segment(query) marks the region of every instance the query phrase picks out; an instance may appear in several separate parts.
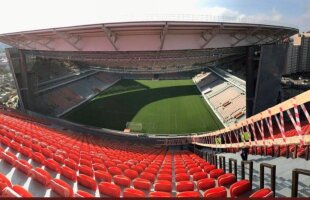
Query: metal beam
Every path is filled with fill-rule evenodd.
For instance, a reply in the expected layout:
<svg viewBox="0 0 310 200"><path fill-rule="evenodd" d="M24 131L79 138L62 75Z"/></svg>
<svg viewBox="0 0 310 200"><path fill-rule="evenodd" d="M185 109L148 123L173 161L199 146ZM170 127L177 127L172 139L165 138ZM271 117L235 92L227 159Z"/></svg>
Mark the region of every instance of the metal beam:
<svg viewBox="0 0 310 200"><path fill-rule="evenodd" d="M206 32L202 34L202 38L206 41L205 42L201 47L201 49L204 49L207 44L213 40L215 36L219 33L222 27L221 25L221 27L213 28L211 32L211 34L210 32ZM208 34L210 34L210 36L209 38L206 38L207 33Z"/></svg>
<svg viewBox="0 0 310 200"><path fill-rule="evenodd" d="M4 38L5 41L8 41L13 44L16 44L11 46L16 46L21 49L26 48L26 49L30 49L32 50L36 48L29 46L29 44L25 44L21 42L17 42L13 39L9 37L5 36L0 36L3 38Z"/></svg>
<svg viewBox="0 0 310 200"><path fill-rule="evenodd" d="M105 33L106 34L109 41L116 51L117 51L119 50L117 46L116 47L116 42L117 38L116 34L111 32L110 28L109 30L105 25L102 25L102 28Z"/></svg>
<svg viewBox="0 0 310 200"><path fill-rule="evenodd" d="M32 36L25 34L21 34L22 36L33 42L45 47L50 50L54 50L54 48L48 46L48 44L53 40L48 38L48 41L45 43L44 43L41 41L39 41L43 39L41 38L40 39L33 36ZM46 38L42 38L44 39Z"/></svg>
<svg viewBox="0 0 310 200"><path fill-rule="evenodd" d="M244 40L255 33L256 32L260 30L262 28L259 26L253 29L248 30L246 34L242 37L240 38L238 38L234 37L238 40L230 46L234 47L242 41Z"/></svg>
<svg viewBox="0 0 310 200"><path fill-rule="evenodd" d="M79 51L82 49L78 47L77 44L80 40L80 38L75 36L73 36L64 32L56 31L58 30L54 29L54 33L60 37L65 41L71 46L75 49ZM76 40L74 41L71 40Z"/></svg>
<svg viewBox="0 0 310 200"><path fill-rule="evenodd" d="M167 22L166 23L160 35L160 39L161 41L159 50L162 50L163 48L163 47L165 40L166 35L168 31L168 26L169 26Z"/></svg>
<svg viewBox="0 0 310 200"><path fill-rule="evenodd" d="M279 30L276 32L275 33L272 29L272 32L271 30L269 34L265 35L266 36L251 44L253 45L257 44L267 39L268 38L269 38L273 36L277 35L282 32L286 30L281 29Z"/></svg>

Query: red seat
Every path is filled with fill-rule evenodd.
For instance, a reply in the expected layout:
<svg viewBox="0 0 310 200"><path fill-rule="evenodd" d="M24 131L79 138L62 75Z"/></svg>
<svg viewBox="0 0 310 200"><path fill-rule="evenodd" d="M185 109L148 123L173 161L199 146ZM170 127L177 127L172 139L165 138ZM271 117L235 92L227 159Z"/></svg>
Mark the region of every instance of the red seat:
<svg viewBox="0 0 310 200"><path fill-rule="evenodd" d="M211 198L227 198L227 192L225 187L221 186L221 187L212 188L205 191L204 196L204 197Z"/></svg>
<svg viewBox="0 0 310 200"><path fill-rule="evenodd" d="M80 165L79 168L79 172L80 174L84 174L89 176L93 176L93 173L92 168L89 167L85 165Z"/></svg>
<svg viewBox="0 0 310 200"><path fill-rule="evenodd" d="M116 163L112 161L108 160L107 160L105 161L104 162L105 166L109 168L109 167L116 166Z"/></svg>
<svg viewBox="0 0 310 200"><path fill-rule="evenodd" d="M208 165L204 166L204 171L208 173L212 170L217 168L214 166L216 165Z"/></svg>
<svg viewBox="0 0 310 200"><path fill-rule="evenodd" d="M91 177L87 175L81 174L77 177L77 179L78 183L92 190L96 190L97 186L97 184L95 180Z"/></svg>
<svg viewBox="0 0 310 200"><path fill-rule="evenodd" d="M74 197L87 198L93 198L95 197L91 194L90 194L87 192L80 190L78 190L74 195Z"/></svg>
<svg viewBox="0 0 310 200"><path fill-rule="evenodd" d="M6 187L12 187L12 185L10 181L7 177L0 173L0 193L1 195L1 191Z"/></svg>
<svg viewBox="0 0 310 200"><path fill-rule="evenodd" d="M234 183L236 181L236 177L235 175L231 173L226 173L228 174L224 174L218 177L218 185L220 186L224 186Z"/></svg>
<svg viewBox="0 0 310 200"><path fill-rule="evenodd" d="M179 181L181 182L177 182L176 185L176 190L179 192L189 191L193 191L194 189L194 183L190 181Z"/></svg>
<svg viewBox="0 0 310 200"><path fill-rule="evenodd" d="M158 172L161 174L172 174L172 170L168 169L163 169Z"/></svg>
<svg viewBox="0 0 310 200"><path fill-rule="evenodd" d="M108 170L111 175L122 175L122 170L117 167L111 166L113 167L109 167Z"/></svg>
<svg viewBox="0 0 310 200"><path fill-rule="evenodd" d="M21 147L20 152L21 154L30 158L32 157L32 150L30 148L26 147L22 146L24 147Z"/></svg>
<svg viewBox="0 0 310 200"><path fill-rule="evenodd" d="M86 165L84 166L92 167L92 162L90 160L80 159L80 165Z"/></svg>
<svg viewBox="0 0 310 200"><path fill-rule="evenodd" d="M144 192L139 190L130 188L126 188L125 190L124 188L123 197L126 198L135 198L133 197L141 198L145 198L146 196Z"/></svg>
<svg viewBox="0 0 310 200"><path fill-rule="evenodd" d="M38 163L44 165L45 163L45 156L42 154L38 152L34 152L32 155L32 159Z"/></svg>
<svg viewBox="0 0 310 200"><path fill-rule="evenodd" d="M155 175L151 173L147 172L143 172L140 174L140 178L142 178L148 180L152 182L154 182L155 178Z"/></svg>
<svg viewBox="0 0 310 200"><path fill-rule="evenodd" d="M48 159L46 160L45 161L45 166L50 169L58 173L60 173L61 169L60 171L60 166L57 162L52 159Z"/></svg>
<svg viewBox="0 0 310 200"><path fill-rule="evenodd" d="M63 181L59 179L53 179L52 181L51 179L50 186L51 190L57 193L58 194L62 197L72 197L73 195L73 191L70 185Z"/></svg>
<svg viewBox="0 0 310 200"><path fill-rule="evenodd" d="M64 162L66 166L72 168L70 169L77 170L78 168L78 167L77 163L73 160L69 158L67 159L65 159Z"/></svg>
<svg viewBox="0 0 310 200"><path fill-rule="evenodd" d="M120 198L121 191L120 187L112 183L104 182L102 182L98 185L99 189L100 193L101 193L107 196L111 197Z"/></svg>
<svg viewBox="0 0 310 200"><path fill-rule="evenodd" d="M117 167L124 171L124 170L129 169L129 166L125 164L121 163L122 164L117 164Z"/></svg>
<svg viewBox="0 0 310 200"><path fill-rule="evenodd" d="M158 180L163 180L172 181L172 175L170 174L158 174L157 179Z"/></svg>
<svg viewBox="0 0 310 200"><path fill-rule="evenodd" d="M17 159L17 158L13 153L9 152L1 152L1 155L2 159L9 163L13 166L14 166L15 162Z"/></svg>
<svg viewBox="0 0 310 200"><path fill-rule="evenodd" d="M206 173L201 171L202 172L197 172L193 174L193 180L196 181L203 179L208 177Z"/></svg>
<svg viewBox="0 0 310 200"><path fill-rule="evenodd" d="M1 197L4 198L2 197L6 197L10 198L13 197L17 198L18 197L27 198L31 198L32 196L32 194L21 186L17 185L14 185L12 188L8 187L6 187L2 192Z"/></svg>
<svg viewBox="0 0 310 200"><path fill-rule="evenodd" d="M16 150L14 151L19 151L21 147L20 144L14 141L11 141L8 146L12 149Z"/></svg>
<svg viewBox="0 0 310 200"><path fill-rule="evenodd" d="M187 170L184 168L180 168L175 170L175 174L180 174L187 173Z"/></svg>
<svg viewBox="0 0 310 200"><path fill-rule="evenodd" d="M117 185L122 186L129 187L131 183L131 182L130 178L127 177L123 175L116 175L114 176L113 177L114 183Z"/></svg>
<svg viewBox="0 0 310 200"><path fill-rule="evenodd" d="M222 169L215 169L209 172L210 178L218 178L219 176L224 174L224 170Z"/></svg>
<svg viewBox="0 0 310 200"><path fill-rule="evenodd" d="M215 187L216 183L215 184L215 179L211 178L204 178L206 179L202 179L197 182L197 186L199 190L205 190Z"/></svg>
<svg viewBox="0 0 310 200"><path fill-rule="evenodd" d="M66 166L63 166L61 169L61 174L65 177L73 181L76 181L77 177L76 175L76 171L75 171L72 169Z"/></svg>
<svg viewBox="0 0 310 200"><path fill-rule="evenodd" d="M171 192L172 190L172 183L170 181L164 180L157 180L159 181L155 182L154 186L155 190L156 191Z"/></svg>
<svg viewBox="0 0 310 200"><path fill-rule="evenodd" d="M99 170L95 171L95 178L99 180L107 182L111 182L112 181L112 177L109 173L105 171L104 171Z"/></svg>
<svg viewBox="0 0 310 200"><path fill-rule="evenodd" d="M48 158L52 158L53 156L53 151L47 148L42 148L41 150L42 154Z"/></svg>
<svg viewBox="0 0 310 200"><path fill-rule="evenodd" d="M176 182L183 181L189 181L190 180L190 176L186 173L179 173L181 174L176 174L175 177Z"/></svg>
<svg viewBox="0 0 310 200"><path fill-rule="evenodd" d="M154 191L156 192L151 192L149 193L149 197L153 197L164 198L170 198L171 196L171 194L167 192L162 192Z"/></svg>
<svg viewBox="0 0 310 200"><path fill-rule="evenodd" d="M273 191L272 191L268 188L265 188L261 189L255 192L251 195L250 194L250 198L263 198L272 197L273 195Z"/></svg>
<svg viewBox="0 0 310 200"><path fill-rule="evenodd" d="M141 173L144 169L141 167L143 166L137 165L133 166L131 166L131 170L132 169L138 172L139 173Z"/></svg>
<svg viewBox="0 0 310 200"><path fill-rule="evenodd" d="M54 154L53 157L54 160L61 164L65 163L64 162L64 156L60 154Z"/></svg>
<svg viewBox="0 0 310 200"><path fill-rule="evenodd" d="M51 177L49 173L46 171L38 167L34 169L33 169L31 173L31 177L33 178L42 184L46 186L49 185L50 181L51 181Z"/></svg>
<svg viewBox="0 0 310 200"><path fill-rule="evenodd" d="M133 184L134 188L144 190L150 190L151 186L151 182L148 180L141 178L137 178L133 180Z"/></svg>
<svg viewBox="0 0 310 200"><path fill-rule="evenodd" d="M124 175L131 179L134 179L138 177L138 172L134 170L130 169L126 169L124 172Z"/></svg>
<svg viewBox="0 0 310 200"><path fill-rule="evenodd" d="M236 197L240 195L245 193L246 192L251 190L251 185L249 181L247 180L241 180L235 183L230 186L230 191L231 197Z"/></svg>
<svg viewBox="0 0 310 200"><path fill-rule="evenodd" d="M94 170L106 171L106 168L104 164L99 163L95 163L92 165Z"/></svg>
<svg viewBox="0 0 310 200"><path fill-rule="evenodd" d="M199 167L196 167L189 169L189 173L192 175L197 172L201 172L201 169Z"/></svg>
<svg viewBox="0 0 310 200"><path fill-rule="evenodd" d="M146 172L154 174L157 174L158 169L152 167L149 167L143 171Z"/></svg>
<svg viewBox="0 0 310 200"><path fill-rule="evenodd" d="M15 165L15 167L23 172L27 175L30 175L32 169L32 165L27 162L28 161L22 160L16 160Z"/></svg>
<svg viewBox="0 0 310 200"><path fill-rule="evenodd" d="M200 197L200 193L197 191L184 191L186 192L181 192L176 195L177 198L182 198L180 197L185 198L198 198Z"/></svg>

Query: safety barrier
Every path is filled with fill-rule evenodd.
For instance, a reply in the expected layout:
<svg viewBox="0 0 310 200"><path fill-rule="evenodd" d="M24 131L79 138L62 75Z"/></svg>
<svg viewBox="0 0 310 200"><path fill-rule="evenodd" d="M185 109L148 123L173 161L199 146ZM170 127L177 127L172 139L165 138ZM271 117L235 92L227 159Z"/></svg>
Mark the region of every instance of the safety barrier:
<svg viewBox="0 0 310 200"><path fill-rule="evenodd" d="M253 161L241 161L241 179L244 180L245 178L245 165L249 165L249 179L248 179L250 183L250 187L252 191L253 175Z"/></svg>
<svg viewBox="0 0 310 200"><path fill-rule="evenodd" d="M271 178L270 176L271 185L270 189L273 191L273 195L275 198L276 190L276 165L274 165L266 163L261 163L260 166L260 187L261 189L264 188L264 175L265 170L263 169L268 168L271 170Z"/></svg>
<svg viewBox="0 0 310 200"><path fill-rule="evenodd" d="M298 195L298 189L299 175L303 175L310 176L310 170L300 169L294 169L292 172L292 184L291 197L297 197Z"/></svg>
<svg viewBox="0 0 310 200"><path fill-rule="evenodd" d="M233 165L234 171L234 173L237 178L237 160L232 158L229 158L229 173L232 173L232 164L235 164Z"/></svg>

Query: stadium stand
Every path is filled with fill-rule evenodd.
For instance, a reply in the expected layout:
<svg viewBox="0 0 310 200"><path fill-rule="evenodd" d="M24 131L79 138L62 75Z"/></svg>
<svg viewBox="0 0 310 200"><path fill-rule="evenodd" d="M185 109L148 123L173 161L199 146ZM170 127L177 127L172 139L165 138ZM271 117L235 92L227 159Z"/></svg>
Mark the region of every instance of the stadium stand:
<svg viewBox="0 0 310 200"><path fill-rule="evenodd" d="M228 197L239 196L251 191L252 196L262 197L266 195L271 196L272 192L268 187L254 192L251 187L251 180L246 179L237 181L234 174L226 173L221 169L207 162L195 154L187 150L168 150L164 147L160 148L127 142L121 142L75 133L62 132L44 126L40 124L14 117L1 113L0 123L1 159L1 169L0 180L1 184L0 197L16 197L47 196L62 197L90 197L94 196L107 197Z"/></svg>
<svg viewBox="0 0 310 200"><path fill-rule="evenodd" d="M238 87L231 83L223 79L215 73L210 71L206 71L198 74L193 78L193 80L202 94L205 99L209 104L222 122L224 124L227 126L242 120L245 119L246 104L245 99L245 92Z"/></svg>
<svg viewBox="0 0 310 200"><path fill-rule="evenodd" d="M59 116L65 113L78 106L82 103L93 97L97 94L101 92L112 85L119 80L119 76L111 73L108 75L103 72L97 72L87 76L83 75L81 78L71 77L74 81L68 81L65 83L53 88L37 94L35 98L36 103L34 108L42 113L47 114L54 116ZM47 87L51 87L50 85Z"/></svg>

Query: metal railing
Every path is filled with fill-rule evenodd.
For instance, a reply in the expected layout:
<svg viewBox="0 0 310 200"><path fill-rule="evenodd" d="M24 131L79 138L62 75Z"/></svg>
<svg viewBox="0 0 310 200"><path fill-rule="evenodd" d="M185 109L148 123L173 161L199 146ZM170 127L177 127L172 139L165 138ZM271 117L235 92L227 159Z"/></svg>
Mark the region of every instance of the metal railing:
<svg viewBox="0 0 310 200"><path fill-rule="evenodd" d="M271 183L270 188L273 192L273 196L275 197L276 187L276 165L274 165L266 163L261 163L260 166L260 188L263 189L264 187L264 180L265 170L263 169L268 168L271 170L271 178L270 176Z"/></svg>
<svg viewBox="0 0 310 200"><path fill-rule="evenodd" d="M310 170L300 169L297 168L292 171L292 184L291 197L297 197L298 195L298 189L299 175L303 175L310 176Z"/></svg>

